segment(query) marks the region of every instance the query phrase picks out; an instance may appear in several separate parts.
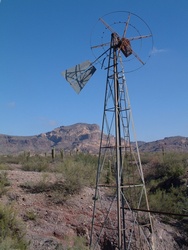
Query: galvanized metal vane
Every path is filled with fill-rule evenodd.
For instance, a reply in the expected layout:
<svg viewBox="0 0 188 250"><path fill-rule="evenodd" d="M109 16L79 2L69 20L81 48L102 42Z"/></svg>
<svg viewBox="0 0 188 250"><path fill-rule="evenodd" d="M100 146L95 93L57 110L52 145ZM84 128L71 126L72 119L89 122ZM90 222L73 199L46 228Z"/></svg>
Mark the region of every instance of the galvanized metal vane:
<svg viewBox="0 0 188 250"><path fill-rule="evenodd" d="M86 61L62 72L62 74L65 78L68 81L75 91L75 92L79 94L80 92L89 80L94 73L95 73L96 69L92 64L90 61Z"/></svg>

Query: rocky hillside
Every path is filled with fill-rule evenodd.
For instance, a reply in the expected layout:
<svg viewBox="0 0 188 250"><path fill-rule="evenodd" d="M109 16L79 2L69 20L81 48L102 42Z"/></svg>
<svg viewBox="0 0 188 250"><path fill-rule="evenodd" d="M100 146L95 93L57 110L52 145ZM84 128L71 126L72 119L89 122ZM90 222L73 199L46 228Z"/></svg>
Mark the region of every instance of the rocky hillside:
<svg viewBox="0 0 188 250"><path fill-rule="evenodd" d="M33 136L16 136L4 135L0 134L0 154L16 154L21 153L25 151L28 152L41 154L42 153L50 153L53 146L58 151L62 150L69 151L79 150L79 151L91 153L97 153L99 149L100 137L101 132L99 126L95 124L78 123L68 126L62 126L53 130L53 131ZM174 136L176 137L170 137L155 141L151 142L139 142L138 144L141 152L155 152L164 150L165 151L175 151L188 152L188 137ZM133 147L135 145L133 142Z"/></svg>
<svg viewBox="0 0 188 250"><path fill-rule="evenodd" d="M79 123L69 126L62 126L50 132L44 133L34 136L18 136L0 135L0 154L16 154L24 152L24 151L34 153L49 153L54 146L56 150L68 150L70 151L77 150L85 152L97 152L99 147L100 135L100 130L99 126L95 124L90 124Z"/></svg>
<svg viewBox="0 0 188 250"><path fill-rule="evenodd" d="M168 151L186 152L188 152L188 138L186 137L179 136L176 136L172 137L166 137L163 139L147 143L143 142L137 143L139 144L139 148L141 152L151 152Z"/></svg>

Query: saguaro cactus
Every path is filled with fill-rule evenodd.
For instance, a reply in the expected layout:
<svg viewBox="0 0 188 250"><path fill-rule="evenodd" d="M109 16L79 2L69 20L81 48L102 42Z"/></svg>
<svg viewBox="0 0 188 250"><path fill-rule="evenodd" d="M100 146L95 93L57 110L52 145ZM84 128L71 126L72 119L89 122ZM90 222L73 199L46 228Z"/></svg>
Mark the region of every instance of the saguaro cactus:
<svg viewBox="0 0 188 250"><path fill-rule="evenodd" d="M52 159L55 159L55 148L52 148Z"/></svg>

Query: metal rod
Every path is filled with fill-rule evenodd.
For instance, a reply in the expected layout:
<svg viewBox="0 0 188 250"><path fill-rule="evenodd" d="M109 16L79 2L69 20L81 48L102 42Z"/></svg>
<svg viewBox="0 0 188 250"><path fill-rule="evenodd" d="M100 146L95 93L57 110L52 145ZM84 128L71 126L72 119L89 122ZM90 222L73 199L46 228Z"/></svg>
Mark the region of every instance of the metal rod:
<svg viewBox="0 0 188 250"><path fill-rule="evenodd" d="M119 93L118 88L117 69L117 62L116 51L115 46L113 50L114 70L114 96L115 116L115 128L116 148L116 168L117 194L117 208L118 228L118 249L122 249L122 241L121 222L121 196L120 181L121 183L120 174L120 170L121 166L120 159L120 137L121 139L120 133L119 126L120 128L119 113ZM112 33L112 38L114 41L114 37Z"/></svg>
<svg viewBox="0 0 188 250"><path fill-rule="evenodd" d="M130 210L131 209L133 211L138 211L150 213L153 213L167 215L171 215L175 216L188 217L188 214L181 214L166 212L164 212L152 210L143 209L131 208L125 208L125 207L122 209L126 210Z"/></svg>

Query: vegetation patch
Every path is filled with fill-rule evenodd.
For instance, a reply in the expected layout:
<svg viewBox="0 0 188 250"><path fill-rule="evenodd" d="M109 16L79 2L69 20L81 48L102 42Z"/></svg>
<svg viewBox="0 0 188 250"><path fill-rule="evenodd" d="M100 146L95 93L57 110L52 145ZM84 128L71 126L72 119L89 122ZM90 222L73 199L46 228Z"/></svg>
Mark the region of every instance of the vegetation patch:
<svg viewBox="0 0 188 250"><path fill-rule="evenodd" d="M150 209L156 211L172 213L181 214L188 214L188 202L187 198L188 192L188 181L187 177L188 167L188 153L175 153L170 152L168 153L160 153L152 154L152 153L144 155L144 168L150 168L145 177L147 186ZM182 216L177 218L182 219ZM149 158L147 161L147 157Z"/></svg>
<svg viewBox="0 0 188 250"><path fill-rule="evenodd" d="M38 155L32 156L26 153L19 156L0 157L0 196L6 194L9 184L6 171L6 166L19 163L19 169L26 171L33 171L42 172L41 180L36 182L32 177L33 182L28 181L20 186L26 191L34 194L41 193L45 193L45 197L51 202L55 204L62 204L70 197L79 193L85 186L94 187L96 180L96 174L98 163L98 156L87 154L77 152L73 154L67 154L63 152L59 155L56 153L54 160L51 157ZM162 152L158 153L144 153L141 157L148 195L150 209L155 211L179 214L188 214L188 159L188 154L184 153L171 153ZM27 241L25 243L22 222L18 221L14 211L11 206L5 208L1 206L0 209L0 250L27 249ZM83 249L88 249L86 245L85 236L79 233L74 239L71 235L70 243L67 239L67 246L60 246L56 249ZM101 173L101 177L107 187L111 185L115 185L115 172L112 165L109 161ZM30 208L24 212L23 221L30 221L30 224L38 222L37 212ZM175 216L180 221L172 220L180 224L186 234L188 232L187 221L187 217L179 216ZM8 193L9 199L15 203L21 199L16 196L16 192ZM128 198L138 194L136 187L132 193L127 192ZM164 215L163 219L170 224L171 218ZM144 215L139 222L145 224L146 220ZM107 190L116 190L105 188L109 199L111 193ZM135 203L130 205L135 208ZM41 174L34 174L39 177ZM47 178L52 176L52 178Z"/></svg>
<svg viewBox="0 0 188 250"><path fill-rule="evenodd" d="M47 171L49 167L49 162L47 157L37 156L35 156L29 157L28 156L23 158L21 163L22 165L21 170L26 171L33 171L40 172Z"/></svg>
<svg viewBox="0 0 188 250"><path fill-rule="evenodd" d="M22 222L17 218L15 212L12 207L8 206L2 206L1 204L0 209L0 249L3 250L15 250L17 249L22 250L26 250L29 244L25 241L24 236L24 230Z"/></svg>
<svg viewBox="0 0 188 250"><path fill-rule="evenodd" d="M68 198L69 197L72 195L78 194L81 190L82 186L81 183L77 182L75 183L73 179L73 181L69 179L70 180L66 180L63 182L58 180L53 183L43 182L41 181L37 183L28 183L21 185L21 187L31 193L47 193L50 200L57 204L65 202Z"/></svg>
<svg viewBox="0 0 188 250"><path fill-rule="evenodd" d="M7 190L7 186L11 185L10 184L7 178L7 173L5 171L1 171L0 174L0 197L5 194Z"/></svg>
<svg viewBox="0 0 188 250"><path fill-rule="evenodd" d="M26 210L26 211L23 217L24 221L33 220L31 221L36 221L37 217L36 211L35 213L33 210Z"/></svg>

